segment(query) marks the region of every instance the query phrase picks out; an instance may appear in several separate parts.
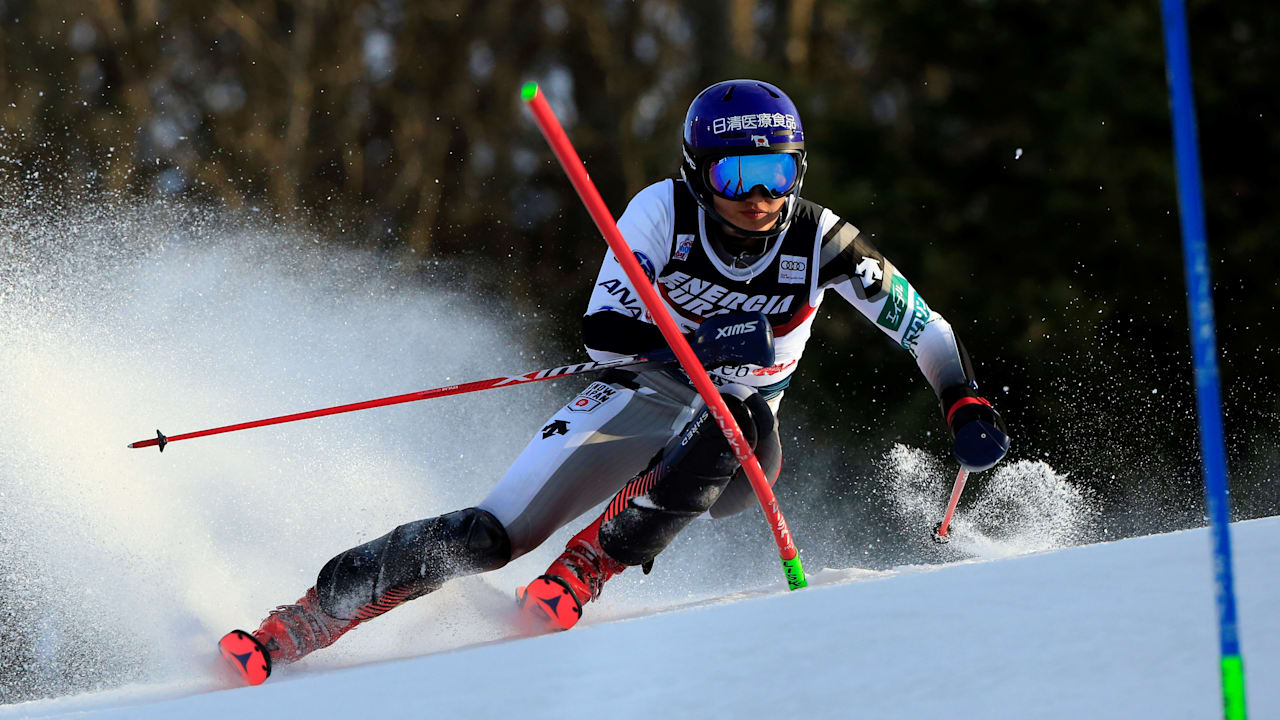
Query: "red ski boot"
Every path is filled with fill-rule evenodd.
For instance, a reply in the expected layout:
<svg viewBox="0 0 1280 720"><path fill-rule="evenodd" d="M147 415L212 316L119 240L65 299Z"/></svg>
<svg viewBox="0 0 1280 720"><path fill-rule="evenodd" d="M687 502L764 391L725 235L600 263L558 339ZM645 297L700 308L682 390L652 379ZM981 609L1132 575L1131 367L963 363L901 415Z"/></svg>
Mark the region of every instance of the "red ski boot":
<svg viewBox="0 0 1280 720"><path fill-rule="evenodd" d="M518 589L517 594L523 613L538 625L553 630L568 630L581 618L583 604L599 597L604 583L614 575L624 571L626 566L610 557L601 547L599 541L599 530L601 522L599 518L567 543L565 551L550 565L547 571L525 587Z"/></svg>
<svg viewBox="0 0 1280 720"><path fill-rule="evenodd" d="M317 601L315 589L311 588L296 604L281 606L272 611L252 635L241 630L234 630L223 637L219 643L220 652L232 667L251 685L261 684L269 676L273 665L284 665L298 660L310 653L333 644L337 639L358 624L359 620L343 620L330 616L321 609Z"/></svg>

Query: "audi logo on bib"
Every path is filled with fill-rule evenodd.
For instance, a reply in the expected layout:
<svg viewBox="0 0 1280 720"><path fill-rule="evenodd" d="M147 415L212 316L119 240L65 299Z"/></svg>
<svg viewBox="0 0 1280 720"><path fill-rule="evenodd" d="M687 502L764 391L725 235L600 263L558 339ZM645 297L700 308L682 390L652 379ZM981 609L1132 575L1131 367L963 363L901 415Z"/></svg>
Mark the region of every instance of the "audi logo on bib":
<svg viewBox="0 0 1280 720"><path fill-rule="evenodd" d="M782 254L779 259L779 268L778 283L799 284L805 283L808 258L803 256Z"/></svg>

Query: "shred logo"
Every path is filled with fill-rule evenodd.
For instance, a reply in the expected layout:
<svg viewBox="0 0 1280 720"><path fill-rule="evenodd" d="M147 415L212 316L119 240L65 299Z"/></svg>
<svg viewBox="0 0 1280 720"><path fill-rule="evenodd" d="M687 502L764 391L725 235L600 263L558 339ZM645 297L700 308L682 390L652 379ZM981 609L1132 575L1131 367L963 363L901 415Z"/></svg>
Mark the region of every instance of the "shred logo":
<svg viewBox="0 0 1280 720"><path fill-rule="evenodd" d="M718 327L716 337L717 340L747 333L754 332L759 324L757 320L743 323L739 323L721 328Z"/></svg>
<svg viewBox="0 0 1280 720"><path fill-rule="evenodd" d="M597 287L604 288L609 295L616 298L621 304L625 313L636 319L640 318L642 311L641 304L637 298L632 295L632 291L619 279L611 279L598 283Z"/></svg>
<svg viewBox="0 0 1280 720"><path fill-rule="evenodd" d="M769 113L740 115L717 118L712 121L712 131L716 134L757 129L782 128L790 130L797 130L798 126L795 116L791 114Z"/></svg>
<svg viewBox="0 0 1280 720"><path fill-rule="evenodd" d="M680 442L681 446L686 446L699 431L700 427L702 426L709 416L705 409L689 427L683 434Z"/></svg>
<svg viewBox="0 0 1280 720"><path fill-rule="evenodd" d="M591 412L601 405L608 402L618 391L604 382L594 382L584 390L572 401L565 407L572 412Z"/></svg>
<svg viewBox="0 0 1280 720"><path fill-rule="evenodd" d="M901 341L901 346L909 351L913 357L917 357L916 346L923 330L931 316L931 312L924 300L917 293L914 297L911 317Z"/></svg>
<svg viewBox="0 0 1280 720"><path fill-rule="evenodd" d="M676 236L677 246L674 256L674 260L686 260L695 242L695 236L691 234L679 234Z"/></svg>
<svg viewBox="0 0 1280 720"><path fill-rule="evenodd" d="M558 419L551 422L542 428L541 433L543 439L547 439L555 435L565 435L568 431L568 421L560 419Z"/></svg>
<svg viewBox="0 0 1280 720"><path fill-rule="evenodd" d="M780 256L778 282L785 284L799 284L804 282L806 278L807 262L807 258L803 256L788 255L784 254Z"/></svg>
<svg viewBox="0 0 1280 720"><path fill-rule="evenodd" d="M892 278L891 289L880 314L877 319L877 323L890 330L896 331L900 328L906 313L907 303L907 282L900 276L896 275Z"/></svg>
<svg viewBox="0 0 1280 720"><path fill-rule="evenodd" d="M675 272L660 278L659 284L664 296L673 307L704 318L730 311L760 311L766 314L783 313L789 311L794 300L795 295L751 295L730 291L726 288L713 282L692 277L684 272Z"/></svg>

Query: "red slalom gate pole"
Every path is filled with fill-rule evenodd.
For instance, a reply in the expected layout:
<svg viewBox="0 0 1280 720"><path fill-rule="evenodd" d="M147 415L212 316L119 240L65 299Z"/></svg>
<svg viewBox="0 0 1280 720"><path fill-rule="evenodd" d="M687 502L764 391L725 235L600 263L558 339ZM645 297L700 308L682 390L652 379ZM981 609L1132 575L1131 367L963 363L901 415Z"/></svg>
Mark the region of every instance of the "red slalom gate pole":
<svg viewBox="0 0 1280 720"><path fill-rule="evenodd" d="M934 530L934 540L940 543L946 543L949 539L949 527L960 496L967 479L968 472L962 468L957 475L943 520Z"/></svg>
<svg viewBox="0 0 1280 720"><path fill-rule="evenodd" d="M746 472L772 530L790 590L796 590L808 584L792 537L774 494L757 459L713 383L659 298L651 282L638 263L562 127L536 83L530 81L522 87L522 97L594 221L685 371L694 384Z"/></svg>
<svg viewBox="0 0 1280 720"><path fill-rule="evenodd" d="M176 441L354 411L403 403L564 377L612 368L626 367L643 364L669 362L672 357L665 351L598 362L589 362L534 371L520 375L487 379L366 401L230 425L171 436L166 436L157 429L157 437L129 443L127 448L138 448L158 446L162 453L167 444Z"/></svg>

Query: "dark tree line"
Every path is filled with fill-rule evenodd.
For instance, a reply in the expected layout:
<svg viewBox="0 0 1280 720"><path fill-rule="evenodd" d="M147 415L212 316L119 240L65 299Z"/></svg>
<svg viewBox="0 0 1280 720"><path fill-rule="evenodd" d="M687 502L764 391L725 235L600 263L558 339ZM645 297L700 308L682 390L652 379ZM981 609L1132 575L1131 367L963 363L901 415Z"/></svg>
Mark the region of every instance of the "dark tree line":
<svg viewBox="0 0 1280 720"><path fill-rule="evenodd" d="M804 194L860 226L958 330L975 359L984 390L1005 413L1014 437L1013 458L1046 460L1096 497L1116 534L1199 523L1201 507L1189 346L1158 3L1025 0L729 0L681 3L674 0L77 0L0 0L0 206L13 207L38 196L42 206L161 197L261 214L340 244L374 248L415 274L448 257L475 269L472 292L494 295L537 317L549 365L578 356L577 324L604 246L517 99L523 81L539 80L616 215L635 191L677 169L679 129L688 102L703 86L728 77L758 77L786 88L800 107L812 154ZM1280 513L1280 439L1278 243L1280 8L1269 3L1191 1L1189 11L1236 515ZM871 535L853 509L869 498L867 461L897 439L944 455L948 445L933 398L909 359L834 298L825 305L785 411L789 468L805 482L779 485L785 507L801 492L827 494L793 525L813 542L827 527L851 548ZM130 671L99 663L93 637L51 659L28 640L46 635L44 608L12 586L0 604L0 625L28 632L0 634L9 670L0 673L0 703L54 692L31 678L42 667L61 692L113 682ZM13 557L0 553L0 576L16 577Z"/></svg>
<svg viewBox="0 0 1280 720"><path fill-rule="evenodd" d="M31 192L66 194L68 202L95 196L168 196L268 214L341 243L378 248L411 267L449 256L503 271L482 281L520 306L562 319L558 348L574 353L577 324L603 246L517 99L522 81L540 80L615 214L634 192L677 168L679 127L688 101L703 86L728 76L758 76L788 89L800 106L812 149L806 194L862 227L958 329L976 360L986 389L1007 413L1020 457L1044 457L1117 501L1141 498L1198 507L1194 414L1158 3L936 2L914 0L635 2L332 0L88 0L71 4L8 0L0 6L0 114L5 148L0 193L11 204ZM1276 193L1280 151L1273 69L1280 66L1280 12L1265 4L1194 2L1189 11L1232 456L1238 470L1238 502L1251 514L1280 511L1277 490L1265 478L1277 468L1276 305ZM856 434L876 446L895 438L942 447L932 398L910 364L837 302L829 303L796 391L815 436L837 444Z"/></svg>

